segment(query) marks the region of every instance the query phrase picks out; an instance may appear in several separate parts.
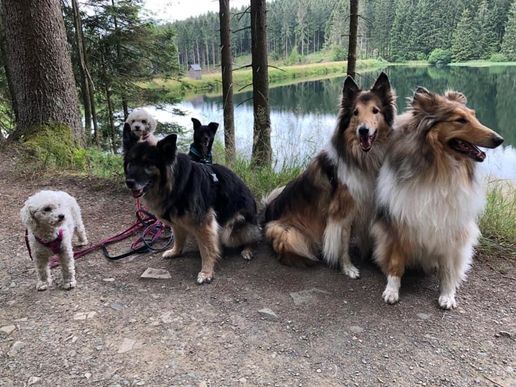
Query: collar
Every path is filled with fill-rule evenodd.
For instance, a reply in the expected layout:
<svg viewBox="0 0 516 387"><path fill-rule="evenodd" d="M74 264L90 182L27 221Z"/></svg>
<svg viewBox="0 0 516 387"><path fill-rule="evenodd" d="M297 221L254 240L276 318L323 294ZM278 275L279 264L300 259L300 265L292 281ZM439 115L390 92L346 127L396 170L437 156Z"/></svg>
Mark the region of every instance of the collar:
<svg viewBox="0 0 516 387"><path fill-rule="evenodd" d="M61 227L58 232L58 236L53 240L49 241L45 241L39 238L38 236L34 235L35 239L41 244L49 249L55 254L57 254L61 252L61 244L63 237L63 230Z"/></svg>
<svg viewBox="0 0 516 387"><path fill-rule="evenodd" d="M190 146L190 153L200 158L200 162L203 163L208 164L212 164L212 153L210 150L207 156L203 158L202 154L197 148L194 142Z"/></svg>

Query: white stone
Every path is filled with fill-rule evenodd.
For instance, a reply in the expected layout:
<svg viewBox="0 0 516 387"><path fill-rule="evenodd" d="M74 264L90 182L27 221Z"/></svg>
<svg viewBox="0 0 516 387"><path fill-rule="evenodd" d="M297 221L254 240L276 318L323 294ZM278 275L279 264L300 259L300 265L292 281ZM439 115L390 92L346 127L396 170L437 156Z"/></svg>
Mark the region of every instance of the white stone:
<svg viewBox="0 0 516 387"><path fill-rule="evenodd" d="M147 268L141 276L141 278L152 279L171 279L170 271L163 269Z"/></svg>
<svg viewBox="0 0 516 387"><path fill-rule="evenodd" d="M16 331L16 326L14 325L8 325L0 328L0 332L1 332L7 335L7 336L11 334L15 329Z"/></svg>
<svg viewBox="0 0 516 387"><path fill-rule="evenodd" d="M119 347L118 352L119 354L124 353L131 351L136 343L136 341L132 339L126 338L124 338L120 346Z"/></svg>
<svg viewBox="0 0 516 387"><path fill-rule="evenodd" d="M276 321L279 319L277 315L271 309L267 308L263 308L263 309L258 310L258 313L264 318L271 321Z"/></svg>

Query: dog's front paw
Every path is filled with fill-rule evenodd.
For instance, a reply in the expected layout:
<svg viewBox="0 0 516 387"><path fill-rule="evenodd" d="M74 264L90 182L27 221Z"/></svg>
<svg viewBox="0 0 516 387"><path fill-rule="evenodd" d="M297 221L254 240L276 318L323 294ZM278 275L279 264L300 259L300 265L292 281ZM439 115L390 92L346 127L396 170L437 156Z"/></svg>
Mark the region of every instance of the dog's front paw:
<svg viewBox="0 0 516 387"><path fill-rule="evenodd" d="M341 271L350 278L353 279L357 279L360 277L360 273L358 269L353 265L351 264L350 264L343 266L343 267Z"/></svg>
<svg viewBox="0 0 516 387"><path fill-rule="evenodd" d="M62 289L66 290L70 290L76 287L77 283L75 279L71 279L73 280L65 281L64 281L62 285Z"/></svg>
<svg viewBox="0 0 516 387"><path fill-rule="evenodd" d="M241 255L244 260L250 261L253 257L253 251L249 248L245 248L241 251Z"/></svg>
<svg viewBox="0 0 516 387"><path fill-rule="evenodd" d="M203 284L210 284L213 280L213 273L211 272L204 272L202 271L198 273L197 279L196 283L200 285Z"/></svg>
<svg viewBox="0 0 516 387"><path fill-rule="evenodd" d="M163 258L172 258L179 257L182 253L182 251L178 249L177 250L175 246L173 248L165 251L162 255Z"/></svg>
<svg viewBox="0 0 516 387"><path fill-rule="evenodd" d="M36 289L39 291L43 291L47 290L50 285L49 282L45 281L38 281L36 285Z"/></svg>
<svg viewBox="0 0 516 387"><path fill-rule="evenodd" d="M440 307L448 310L453 309L457 307L457 304L454 295L440 295L438 302Z"/></svg>
<svg viewBox="0 0 516 387"><path fill-rule="evenodd" d="M399 291L388 286L387 286L383 293L383 298L386 303L390 304L394 304L398 302L399 300Z"/></svg>
<svg viewBox="0 0 516 387"><path fill-rule="evenodd" d="M77 242L76 246L85 246L89 244L89 242L87 238L83 238L85 239L79 239Z"/></svg>

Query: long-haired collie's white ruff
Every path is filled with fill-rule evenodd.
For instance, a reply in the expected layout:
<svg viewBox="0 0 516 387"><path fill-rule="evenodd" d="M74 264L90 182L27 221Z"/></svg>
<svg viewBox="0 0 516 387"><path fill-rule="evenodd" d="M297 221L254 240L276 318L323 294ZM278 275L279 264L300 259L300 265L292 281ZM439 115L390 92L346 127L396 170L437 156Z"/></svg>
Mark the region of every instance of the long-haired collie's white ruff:
<svg viewBox="0 0 516 387"><path fill-rule="evenodd" d="M359 278L359 271L351 262L348 251L351 231L359 236L361 253L366 255L370 248L369 230L374 212L374 186L384 155L396 111L395 106L395 97L386 74L382 73L370 90L361 91L351 77L346 78L343 89L338 122L329 145L314 157L304 172L284 188L274 190L266 201L265 219L266 223L265 233L281 263L293 265L309 265L317 262L320 255L331 266L339 265L342 272L352 278Z"/></svg>
<svg viewBox="0 0 516 387"><path fill-rule="evenodd" d="M484 205L484 194L476 173L476 162L484 161L485 155L477 146L495 148L504 141L499 135L479 122L474 111L466 106L466 97L462 94L451 90L442 95L434 94L423 88L418 88L410 104L408 112L398 118L385 161L381 169L377 186L377 212L372 231L375 239L374 258L387 276L387 285L383 295L385 302L394 303L399 300L400 281L406 266L418 265L426 269L437 268L440 279L440 290L439 305L447 310L456 307L455 294L471 263L475 245L480 233L476 223Z"/></svg>
<svg viewBox="0 0 516 387"><path fill-rule="evenodd" d="M124 124L129 126L132 134L137 138L139 142L147 142L151 145L157 145L157 138L153 135L157 125L157 121L144 109L134 109L128 116Z"/></svg>

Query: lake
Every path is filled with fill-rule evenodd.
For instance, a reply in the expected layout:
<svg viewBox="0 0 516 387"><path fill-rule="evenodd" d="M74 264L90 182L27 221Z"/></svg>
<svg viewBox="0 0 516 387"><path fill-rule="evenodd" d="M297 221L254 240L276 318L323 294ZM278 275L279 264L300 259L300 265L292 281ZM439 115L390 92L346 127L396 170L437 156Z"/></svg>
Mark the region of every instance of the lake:
<svg viewBox="0 0 516 387"><path fill-rule="evenodd" d="M468 97L468 106L474 108L480 121L502 135L505 139L504 145L496 149L487 151L487 157L481 166L482 173L487 176L516 181L516 66L498 66L477 68L467 67L424 67L390 66L385 69L398 96L398 111L403 111L416 86L423 86L435 92L442 92L449 88L461 91ZM339 99L344 77L303 82L271 88L270 96L273 157L276 169L285 164L303 163L310 159L329 139L335 126ZM219 122L221 126L216 136L223 142L223 123L222 100L220 96L198 96L175 105L165 105L159 109L155 107L146 107L162 122L174 122L189 129L192 125L189 117L196 117L204 123L211 121ZM250 156L252 147L253 117L251 91L234 95L235 115L236 147L240 154ZM364 89L371 86L380 71L362 74L357 80ZM178 108L184 112L183 116L176 114Z"/></svg>

